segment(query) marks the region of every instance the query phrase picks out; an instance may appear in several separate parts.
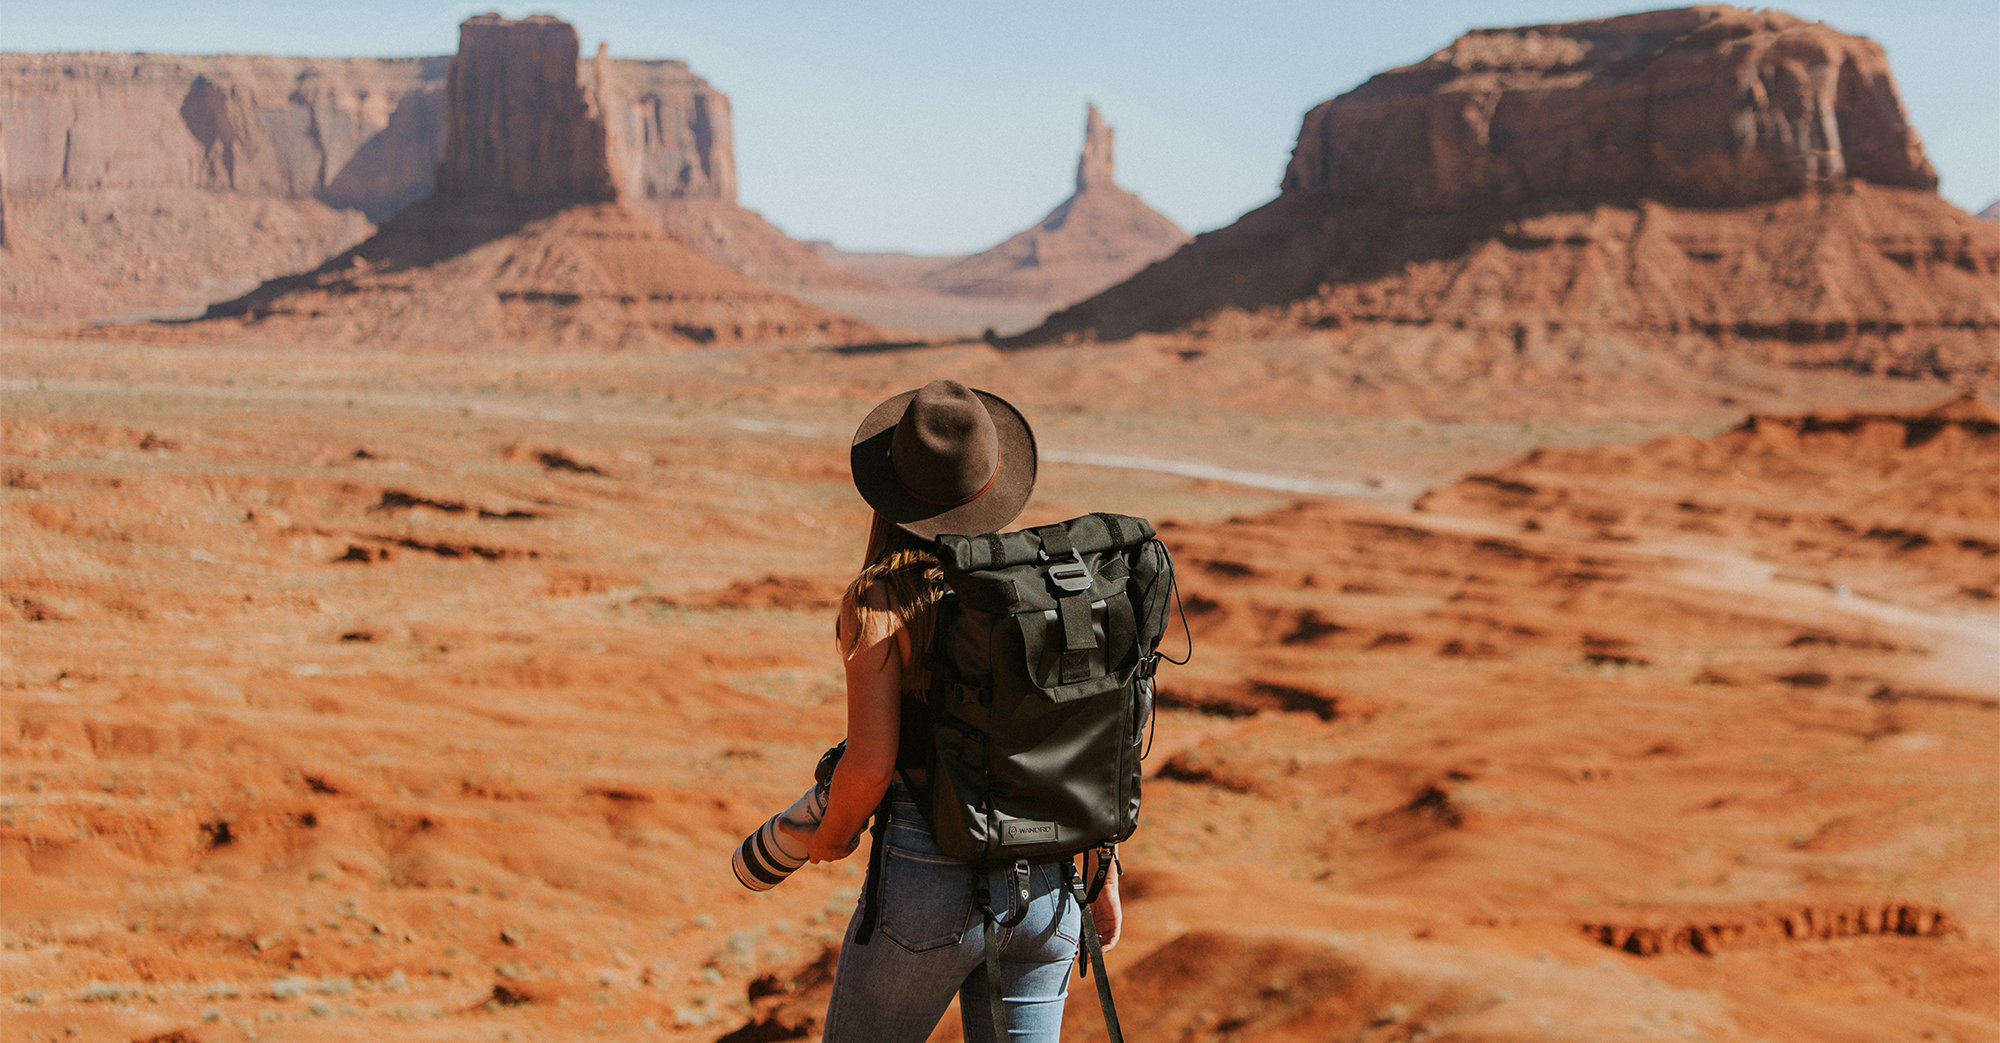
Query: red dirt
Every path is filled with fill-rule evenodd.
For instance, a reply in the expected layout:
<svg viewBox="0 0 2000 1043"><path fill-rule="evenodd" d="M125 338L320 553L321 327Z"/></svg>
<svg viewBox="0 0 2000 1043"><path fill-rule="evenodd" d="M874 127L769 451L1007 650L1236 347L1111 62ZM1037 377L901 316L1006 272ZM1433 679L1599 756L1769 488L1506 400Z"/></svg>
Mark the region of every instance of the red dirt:
<svg viewBox="0 0 2000 1043"><path fill-rule="evenodd" d="M600 1030L709 1041L754 1024L809 1032L825 983L794 976L840 934L860 862L810 868L768 895L743 893L723 867L734 841L794 795L842 721L826 604L855 563L865 517L846 480L844 427L915 364L981 356L683 355L542 359L107 346L15 344L6 396L3 588L13 615L0 723L0 848L9 1030L41 1036L331 1039L568 1038ZM1976 431L1983 407L1961 404L1938 435L1906 449L1878 430L1923 428L1921 416L1811 432L1771 418L1713 439L1574 453L1472 452L1465 468L1630 511L1606 533L1570 523L1567 507L1508 506L1473 481L1434 493L1423 511L1273 495L1209 481L1050 463L1027 524L1108 508L1155 517L1176 554L1197 658L1165 674L1143 829L1126 851L1132 932L1112 967L1135 1036L1318 1040L1333 1031L1462 1040L1601 1039L1643 1028L1723 1040L1991 1039L2000 1020L1994 780L2000 773L1990 607L1945 591L1943 564L1886 553L1863 529L1810 554L1763 541L1725 512L1715 534L1678 530L1676 500L1737 505L1714 471L1738 467L1805 518L1890 496L1897 523L1936 535L1994 510L1995 443ZM1279 466L1314 455L1284 416L1245 414L1193 444ZM1113 448L1141 413L1067 416L1058 390L1020 389L1048 444ZM1376 463L1441 457L1446 425L1379 432ZM1850 559L1872 579L1845 598L1787 576L1842 581ZM1070 1037L1094 1038L1087 981L1073 1003ZM1966 585L1995 583L1990 557L1951 568Z"/></svg>

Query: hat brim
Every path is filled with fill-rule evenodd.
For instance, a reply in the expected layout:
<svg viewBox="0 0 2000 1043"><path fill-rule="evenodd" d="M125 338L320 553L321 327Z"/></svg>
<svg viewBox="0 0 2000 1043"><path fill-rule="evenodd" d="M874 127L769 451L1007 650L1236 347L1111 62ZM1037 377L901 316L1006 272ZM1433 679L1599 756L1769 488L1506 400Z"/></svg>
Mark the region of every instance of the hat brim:
<svg viewBox="0 0 2000 1043"><path fill-rule="evenodd" d="M998 531L1021 513L1032 493L1037 473L1037 450L1032 430L1017 409L996 395L971 388L985 406L995 426L999 450L998 469L990 486L974 500L955 506L939 506L910 496L898 480L890 459L890 446L896 428L917 391L913 390L894 396L876 407L857 428L851 448L851 466L855 484L865 501L881 516L923 539L934 539L941 534L978 535Z"/></svg>

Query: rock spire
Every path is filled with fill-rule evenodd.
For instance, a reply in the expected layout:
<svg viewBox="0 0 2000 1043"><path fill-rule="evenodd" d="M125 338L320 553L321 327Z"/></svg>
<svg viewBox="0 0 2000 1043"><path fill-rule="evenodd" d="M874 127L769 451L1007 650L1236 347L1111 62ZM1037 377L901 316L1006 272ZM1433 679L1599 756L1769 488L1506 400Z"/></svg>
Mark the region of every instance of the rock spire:
<svg viewBox="0 0 2000 1043"><path fill-rule="evenodd" d="M954 295L1029 299L1060 304L1078 301L1122 280L1180 248L1189 238L1175 223L1114 182L1113 131L1094 104L1087 107L1084 144L1077 168L1075 193L1032 226L986 251L953 261L922 275L920 286Z"/></svg>
<svg viewBox="0 0 2000 1043"><path fill-rule="evenodd" d="M1093 103L1087 105L1084 143L1076 172L1076 192L1082 193L1099 186L1114 187L1114 130L1105 123L1098 108Z"/></svg>

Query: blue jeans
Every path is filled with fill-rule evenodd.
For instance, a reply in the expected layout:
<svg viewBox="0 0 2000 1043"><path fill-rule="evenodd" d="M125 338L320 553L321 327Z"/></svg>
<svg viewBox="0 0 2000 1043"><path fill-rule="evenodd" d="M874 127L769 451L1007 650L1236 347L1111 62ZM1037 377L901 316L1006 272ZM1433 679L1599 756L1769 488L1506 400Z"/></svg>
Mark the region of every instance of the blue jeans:
<svg viewBox="0 0 2000 1043"><path fill-rule="evenodd" d="M859 913L851 920L839 959L821 1043L924 1043L957 993L966 1043L992 1043L996 1035L990 1022L989 983L984 963L984 922L974 899L975 868L944 856L901 781L892 784L879 885L880 915L870 944L857 946L854 939ZM1012 928L997 927L1007 1039L1016 1043L1056 1043L1081 926L1079 905L1066 888L1061 864L1032 867L1027 915ZM996 919L1005 919L1017 899L1006 866L987 871Z"/></svg>

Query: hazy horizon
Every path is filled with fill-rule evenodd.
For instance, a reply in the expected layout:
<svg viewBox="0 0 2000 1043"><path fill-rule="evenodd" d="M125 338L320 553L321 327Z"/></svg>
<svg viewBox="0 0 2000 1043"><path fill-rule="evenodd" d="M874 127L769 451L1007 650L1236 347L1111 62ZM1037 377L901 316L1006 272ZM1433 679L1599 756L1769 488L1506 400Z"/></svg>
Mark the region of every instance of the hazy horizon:
<svg viewBox="0 0 2000 1043"><path fill-rule="evenodd" d="M1117 131L1118 181L1193 233L1218 227L1272 198L1303 112L1388 68L1420 60L1469 28L1567 21L1647 9L1570 0L1449 0L1383 16L1348 5L1173 3L1020 4L982 10L875 1L828 9L761 0L723 5L588 0L564 4L497 5L509 17L552 12L577 26L586 54L606 40L616 58L678 58L732 99L741 200L798 239L826 239L848 249L959 253L984 249L1038 219L1070 192L1086 101L1096 101ZM357 0L330 22L322 5L221 2L167 9L126 0L85 0L60 6L0 0L1 44L8 50L386 56L448 54L456 48L458 22L495 5ZM1948 201L1975 212L2000 196L2000 88L1991 60L2000 37L2000 5L1950 0L1891 9L1857 0L1825 0L1780 8L1881 42Z"/></svg>

